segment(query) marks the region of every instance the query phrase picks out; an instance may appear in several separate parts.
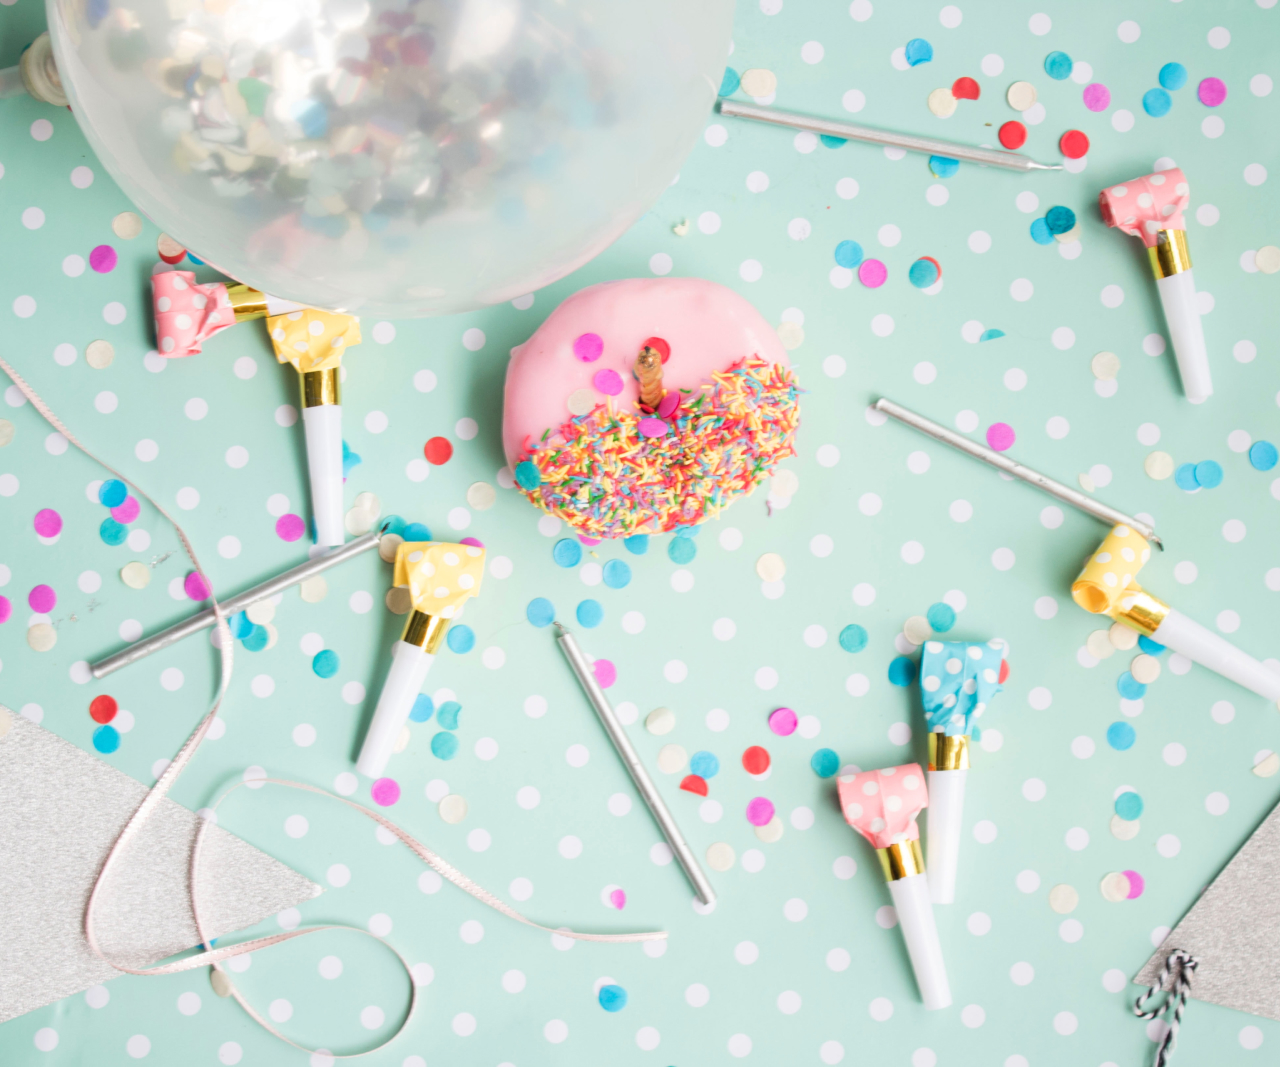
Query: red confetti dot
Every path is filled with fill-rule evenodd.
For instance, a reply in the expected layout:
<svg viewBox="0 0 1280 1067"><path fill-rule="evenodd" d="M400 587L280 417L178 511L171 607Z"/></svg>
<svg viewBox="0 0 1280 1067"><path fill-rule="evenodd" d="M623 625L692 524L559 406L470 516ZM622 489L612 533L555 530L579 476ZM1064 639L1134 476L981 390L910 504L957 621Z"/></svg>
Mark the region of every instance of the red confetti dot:
<svg viewBox="0 0 1280 1067"><path fill-rule="evenodd" d="M1010 120L1002 125L998 132L998 138L1003 147L1012 150L1016 150L1025 144L1027 137L1027 129L1020 121Z"/></svg>
<svg viewBox="0 0 1280 1067"><path fill-rule="evenodd" d="M667 363L670 357L670 346L663 338L657 337L650 337L644 341L642 347L649 347L653 348L660 353L663 364Z"/></svg>
<svg viewBox="0 0 1280 1067"><path fill-rule="evenodd" d="M451 459L453 454L453 447L447 438L437 436L430 439L424 447L424 455L428 462L434 465L443 465Z"/></svg>
<svg viewBox="0 0 1280 1067"><path fill-rule="evenodd" d="M937 270L939 280L942 276L942 269L940 264L934 257L928 256L919 257L933 264Z"/></svg>
<svg viewBox="0 0 1280 1067"><path fill-rule="evenodd" d="M111 722L116 716L118 709L117 701L110 695L103 694L95 697L89 705L89 714L94 721L103 724Z"/></svg>
<svg viewBox="0 0 1280 1067"><path fill-rule="evenodd" d="M1009 664L1007 660L1002 660L1002 663L998 679L999 684L1003 685L1009 676L1010 670Z"/></svg>
<svg viewBox="0 0 1280 1067"><path fill-rule="evenodd" d="M681 781L679 789L690 792L704 797L708 795L708 785L705 779L697 775L689 774Z"/></svg>
<svg viewBox="0 0 1280 1067"><path fill-rule="evenodd" d="M1079 159L1086 155L1090 146L1089 140L1086 134L1078 130L1069 130L1062 135L1059 142L1059 147L1062 154L1069 159Z"/></svg>
<svg viewBox="0 0 1280 1067"><path fill-rule="evenodd" d="M979 85L975 79L966 76L957 79L953 84L951 91L953 96L957 99L968 99L975 100L979 99L981 90Z"/></svg>
<svg viewBox="0 0 1280 1067"><path fill-rule="evenodd" d="M770 767L771 759L767 750L761 746L752 746L745 750L742 756L742 765L748 773L756 775L764 773Z"/></svg>

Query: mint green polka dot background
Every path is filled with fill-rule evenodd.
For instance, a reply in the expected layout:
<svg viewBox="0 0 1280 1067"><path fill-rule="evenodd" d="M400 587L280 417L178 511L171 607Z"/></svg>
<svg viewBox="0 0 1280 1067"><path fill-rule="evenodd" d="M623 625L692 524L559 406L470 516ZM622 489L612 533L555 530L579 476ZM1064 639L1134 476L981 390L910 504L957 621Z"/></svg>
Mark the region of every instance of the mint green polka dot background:
<svg viewBox="0 0 1280 1067"><path fill-rule="evenodd" d="M881 394L979 437L998 421L1014 428L1013 456L1154 521L1169 548L1144 568L1145 586L1262 659L1277 654L1279 481L1249 465L1250 442L1279 439L1276 278L1255 270L1254 251L1280 242L1277 143L1280 11L1252 0L914 4L742 2L730 67L776 74L775 106L986 144L1014 113L1003 98L1014 80L1037 87L1025 153L1054 162L1062 132L1085 131L1093 148L1066 172L1022 176L966 166L935 179L926 159L713 117L676 182L627 235L577 274L512 304L446 320L363 323L365 342L348 356L344 436L360 458L345 486L443 537L477 536L491 557L483 591L467 612L475 649L443 653L428 682L435 704L459 702L456 758L432 756L436 721L419 722L389 770L403 790L390 815L475 879L541 922L597 930L669 929L666 949L569 943L516 925L445 884L336 805L274 788L239 792L220 812L222 824L325 886L322 896L260 927L341 920L385 936L413 965L423 999L408 1031L370 1064L881 1064L892 1067L1140 1064L1152 1046L1127 980L1277 799L1276 781L1250 773L1259 754L1280 746L1276 708L1210 674L1170 662L1140 701L1121 702L1115 683L1138 649L1097 663L1084 645L1097 624L1069 601L1069 580L1105 531L1094 521L864 411ZM22 98L0 101L0 312L3 352L90 448L123 468L181 518L220 593L233 592L300 560L304 547L275 535L280 513L306 514L306 479L293 372L276 366L261 328L237 325L189 361L148 358L156 227L121 241L111 220L129 206L89 151L70 114ZM564 296L593 281L658 273L710 278L742 292L784 333L806 394L791 479L760 490L699 532L695 559L675 564L662 537L641 557L604 543L567 569L551 559L559 530L510 489L499 444L505 360ZM110 693L132 723L106 761L149 784L199 718L213 689L216 658L197 638L98 684L77 684L72 668L189 611L168 589L187 572L172 529L146 504L119 548L97 535L105 509L85 492L104 472L64 443L10 390L0 411L16 432L0 453L0 571L14 614L0 629L0 700L92 752L91 698ZM1008 639L1012 676L989 708L970 780L957 903L936 909L955 1005L937 1014L922 1011L876 861L809 764L820 748L863 768L925 759L919 692L887 681L904 621L943 601L958 609L949 639ZM353 756L402 620L382 608L390 567L366 557L330 574L323 601L283 596L274 647L238 656L222 734L206 743L174 796L195 809L247 771L350 789ZM303 1064L195 974L121 979L0 1026L0 1059L13 1064ZM407 1004L405 978L385 948L339 933L256 954L235 981L292 1038L346 1052L390 1034ZM1101 224L1096 193L1171 158L1192 183L1189 235L1217 393L1199 408L1183 401L1144 251ZM721 899L702 914L632 788L553 642L525 613L539 596L618 672L611 694L697 853L727 843L734 866L709 872ZM1276 1024L1196 1002L1190 1006L1175 1063L1261 1064L1280 1042ZM664 744L715 755L721 767L701 799L655 768ZM1223 484L1191 494L1143 472L1155 449L1181 463L1219 462ZM0 65L44 27L41 5L24 0L0 8ZM29 589L44 582L57 592L55 648L38 654L26 642ZM1080 240L1037 245L1029 227L1057 204L1077 213ZM847 239L887 266L887 284L868 290L834 256ZM1170 61L1189 72L1164 118L1149 117L1141 101ZM944 121L929 113L928 94L967 75L982 89ZM1144 802L1138 835L1121 841L1108 830L1117 796L1132 791ZM776 804L784 833L763 842L744 815L756 795ZM1107 873L1140 872L1142 897L1113 904L1098 889ZM915 289L906 272L923 255L942 264L941 288ZM769 749L770 776L753 781L740 762L751 744ZM32 519L48 507L65 523L55 543L40 543ZM118 575L131 559L154 565L148 588L133 590ZM109 274L75 267L102 243L119 254ZM801 717L792 736L773 735L766 718L784 704ZM1227 100L1212 110L1195 98L1204 77L1225 81ZM783 558L785 577L763 584L754 564L767 551ZM426 465L422 446L434 436L453 444L448 464ZM658 706L673 710L673 731L654 737L642 722ZM114 345L115 361L99 371L84 356L95 339ZM906 43L929 41L933 61L902 70ZM611 559L628 563L632 581L615 589L600 579ZM325 647L340 657L334 678L317 677L310 660ZM466 799L462 821L445 822L436 803L450 793ZM1133 747L1117 751L1105 739L1116 721L1134 728ZM1106 85L1110 105L1093 113L1082 102L1088 84ZM1044 73L1052 50L1076 61L1067 80ZM573 621L588 598L604 610L593 630ZM1069 914L1048 903L1061 884L1079 893ZM1091 373L1097 352L1119 357L1113 378ZM603 986L626 990L621 1011L601 1008Z"/></svg>

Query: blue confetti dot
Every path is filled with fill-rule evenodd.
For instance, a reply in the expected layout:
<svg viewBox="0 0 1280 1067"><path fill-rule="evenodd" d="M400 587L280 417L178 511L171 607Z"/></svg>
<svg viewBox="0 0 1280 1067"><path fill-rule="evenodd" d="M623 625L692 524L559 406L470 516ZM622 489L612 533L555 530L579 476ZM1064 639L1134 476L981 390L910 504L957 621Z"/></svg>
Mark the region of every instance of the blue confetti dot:
<svg viewBox="0 0 1280 1067"><path fill-rule="evenodd" d="M392 514L382 520L381 527L384 533L397 535L403 538L405 529L407 525L405 520L400 516Z"/></svg>
<svg viewBox="0 0 1280 1067"><path fill-rule="evenodd" d="M671 561L678 564L686 564L692 562L697 553L697 545L693 540L682 537L675 537L668 543L668 555Z"/></svg>
<svg viewBox="0 0 1280 1067"><path fill-rule="evenodd" d="M1132 747L1136 739L1135 729L1127 722L1119 721L1111 724L1108 728L1106 736L1109 745L1119 751L1125 751Z"/></svg>
<svg viewBox="0 0 1280 1067"><path fill-rule="evenodd" d="M897 686L906 687L910 685L915 678L917 670L916 664L910 659L904 656L897 656L890 664L888 670L888 678L891 683Z"/></svg>
<svg viewBox="0 0 1280 1067"><path fill-rule="evenodd" d="M1053 234L1044 218L1038 218L1030 225L1030 235L1035 242L1041 245L1053 244L1054 238Z"/></svg>
<svg viewBox="0 0 1280 1067"><path fill-rule="evenodd" d="M570 538L562 538L553 547L553 559L556 564L565 568L571 568L576 566L580 563L582 556L582 549L579 542Z"/></svg>
<svg viewBox="0 0 1280 1067"><path fill-rule="evenodd" d="M608 588L618 589L625 588L630 582L632 576L630 566L621 560L614 559L609 561L604 565L602 573L604 583Z"/></svg>
<svg viewBox="0 0 1280 1067"><path fill-rule="evenodd" d="M555 619L555 606L546 598L539 597L530 601L526 609L527 620L533 625L540 628L550 625Z"/></svg>
<svg viewBox="0 0 1280 1067"><path fill-rule="evenodd" d="M731 67L726 67L719 90L719 95L723 97L730 96L737 91L740 85L740 75Z"/></svg>
<svg viewBox="0 0 1280 1067"><path fill-rule="evenodd" d="M818 777L826 779L835 775L839 768L839 756L833 749L823 748L816 751L811 758L810 763L811 768Z"/></svg>
<svg viewBox="0 0 1280 1067"><path fill-rule="evenodd" d="M593 599L587 599L579 603L575 613L579 624L586 628L595 628L603 621L604 611L599 602Z"/></svg>
<svg viewBox="0 0 1280 1067"><path fill-rule="evenodd" d="M1155 641L1145 635L1140 635L1138 640L1139 646L1143 651L1150 655L1157 656L1166 650L1166 646Z"/></svg>
<svg viewBox="0 0 1280 1067"><path fill-rule="evenodd" d="M327 679L333 677L339 669L340 661L338 654L331 650L326 649L317 653L312 660L312 669L317 676Z"/></svg>
<svg viewBox="0 0 1280 1067"><path fill-rule="evenodd" d="M270 640L270 636L265 626L258 624L252 624L249 633L242 640L243 647L250 652L259 652L265 650ZM337 658L334 654L334 672L337 668ZM317 668L316 673L324 677L331 676L323 674Z"/></svg>
<svg viewBox="0 0 1280 1067"><path fill-rule="evenodd" d="M920 258L913 263L909 269L908 275L910 283L917 288L924 289L928 288L938 280L939 272L935 264L927 258Z"/></svg>
<svg viewBox="0 0 1280 1067"><path fill-rule="evenodd" d="M441 731L433 735L431 742L432 753L441 760L451 760L456 756L459 746L458 738L452 733L445 731Z"/></svg>
<svg viewBox="0 0 1280 1067"><path fill-rule="evenodd" d="M236 639L242 639L248 636L252 631L255 624L250 621L244 611L236 613L227 620L229 629L232 635Z"/></svg>
<svg viewBox="0 0 1280 1067"><path fill-rule="evenodd" d="M1256 441L1250 448L1248 453L1249 461L1254 468L1260 471L1268 471L1275 467L1280 456L1276 446L1269 441Z"/></svg>
<svg viewBox="0 0 1280 1067"><path fill-rule="evenodd" d="M1185 463L1178 466L1174 475L1175 484L1180 488L1186 491L1191 492L1200 488L1199 484L1196 479L1195 464Z"/></svg>
<svg viewBox="0 0 1280 1067"><path fill-rule="evenodd" d="M429 720L434 712L434 704L432 698L427 694L419 694L416 698L410 713L410 719L415 722L425 722Z"/></svg>
<svg viewBox="0 0 1280 1067"><path fill-rule="evenodd" d="M704 779L711 779L719 772L720 764L718 759L713 753L704 750L694 753L689 762L690 772Z"/></svg>
<svg viewBox="0 0 1280 1067"><path fill-rule="evenodd" d="M852 240L843 240L837 244L834 253L834 258L837 265L850 269L858 267L864 258L864 253L860 244Z"/></svg>
<svg viewBox="0 0 1280 1067"><path fill-rule="evenodd" d="M457 729L459 715L462 709L459 702L451 700L443 703L438 710L436 716L438 725L444 730L452 731Z"/></svg>
<svg viewBox="0 0 1280 1067"><path fill-rule="evenodd" d="M1166 63L1160 70L1158 77L1159 83L1164 89L1177 91L1186 84L1188 76L1186 68L1182 64L1175 62Z"/></svg>
<svg viewBox="0 0 1280 1067"><path fill-rule="evenodd" d="M116 728L108 724L97 727L93 732L92 737L93 745L97 751L108 754L118 750L120 743L120 735Z"/></svg>
<svg viewBox="0 0 1280 1067"><path fill-rule="evenodd" d="M1005 332L997 328L987 328L979 337L979 342L991 340L1006 336Z"/></svg>
<svg viewBox="0 0 1280 1067"><path fill-rule="evenodd" d="M649 546L649 535L645 534L639 534L625 538L623 544L627 551L634 555L641 556L647 553Z"/></svg>
<svg viewBox="0 0 1280 1067"><path fill-rule="evenodd" d="M1142 105L1145 112L1152 117L1163 117L1171 110L1172 100L1168 92L1161 88L1152 88L1145 93L1142 98Z"/></svg>
<svg viewBox="0 0 1280 1067"><path fill-rule="evenodd" d="M123 543L128 535L127 527L109 516L102 521L98 530L102 541L111 546L117 546Z"/></svg>
<svg viewBox="0 0 1280 1067"><path fill-rule="evenodd" d="M1076 226L1076 215L1070 208L1059 205L1050 208L1045 217L1046 224L1050 232L1056 235L1070 232Z"/></svg>
<svg viewBox="0 0 1280 1067"><path fill-rule="evenodd" d="M955 610L948 604L944 602L939 602L930 606L926 614L927 619L933 631L944 634L953 628L957 619Z"/></svg>
<svg viewBox="0 0 1280 1067"><path fill-rule="evenodd" d="M1194 470L1195 478L1198 485L1204 488L1214 488L1220 485L1223 479L1223 469L1216 461L1206 460L1196 464Z"/></svg>
<svg viewBox="0 0 1280 1067"><path fill-rule="evenodd" d="M354 467L362 463L362 457L351 449L345 440L343 442L343 460L342 462L344 479Z"/></svg>
<svg viewBox="0 0 1280 1067"><path fill-rule="evenodd" d="M847 143L847 139L826 134L819 135L820 142L828 149L836 149L842 147Z"/></svg>
<svg viewBox="0 0 1280 1067"><path fill-rule="evenodd" d="M943 179L952 177L958 172L959 166L958 160L943 156L934 155L929 158L929 168L934 176Z"/></svg>
<svg viewBox="0 0 1280 1067"><path fill-rule="evenodd" d="M521 488L527 491L532 491L540 486L542 479L540 471L536 464L531 460L526 460L516 465L514 472L515 479Z"/></svg>
<svg viewBox="0 0 1280 1067"><path fill-rule="evenodd" d="M909 41L904 50L906 61L912 67L931 61L933 57L933 49L930 43L924 39L917 38Z"/></svg>
<svg viewBox="0 0 1280 1067"><path fill-rule="evenodd" d="M405 526L402 535L407 542L427 542L432 540L431 533L428 527L421 523L414 522Z"/></svg>
<svg viewBox="0 0 1280 1067"><path fill-rule="evenodd" d="M1147 685L1137 681L1129 671L1125 671L1117 679L1117 690L1122 698L1128 700L1139 700L1143 698L1147 690Z"/></svg>
<svg viewBox="0 0 1280 1067"><path fill-rule="evenodd" d="M188 260L194 265L204 265L204 261L196 257L188 250L186 254ZM214 943L218 940L215 938Z"/></svg>
<svg viewBox="0 0 1280 1067"><path fill-rule="evenodd" d="M628 994L624 988L615 984L610 984L602 987L599 992L598 999L601 1006L604 1010L613 1013L621 1011L626 1005L628 1001Z"/></svg>
<svg viewBox="0 0 1280 1067"><path fill-rule="evenodd" d="M468 626L464 624L455 624L449 630L445 641L452 652L459 654L469 653L474 647L476 641L474 631Z"/></svg>
<svg viewBox="0 0 1280 1067"><path fill-rule="evenodd" d="M849 653L856 653L862 651L868 644L868 634L865 628L857 624L849 624L842 629L838 638L840 646Z"/></svg>
<svg viewBox="0 0 1280 1067"><path fill-rule="evenodd" d="M690 538L698 536L702 529L701 525L689 525L687 526L679 526L675 528L674 532L677 537L686 537Z"/></svg>
<svg viewBox="0 0 1280 1067"><path fill-rule="evenodd" d="M105 506L111 508L117 507L124 503L128 494L127 487L123 481L116 479L111 479L103 482L99 488L98 495L99 501Z"/></svg>
<svg viewBox="0 0 1280 1067"><path fill-rule="evenodd" d="M1141 817L1144 810L1144 803L1139 793L1128 791L1117 797L1114 803L1115 814L1127 821L1133 821Z"/></svg>
<svg viewBox="0 0 1280 1067"><path fill-rule="evenodd" d="M1069 55L1061 51L1053 51L1047 55L1044 61L1044 71L1055 80L1065 80L1071 75L1073 68L1073 62Z"/></svg>

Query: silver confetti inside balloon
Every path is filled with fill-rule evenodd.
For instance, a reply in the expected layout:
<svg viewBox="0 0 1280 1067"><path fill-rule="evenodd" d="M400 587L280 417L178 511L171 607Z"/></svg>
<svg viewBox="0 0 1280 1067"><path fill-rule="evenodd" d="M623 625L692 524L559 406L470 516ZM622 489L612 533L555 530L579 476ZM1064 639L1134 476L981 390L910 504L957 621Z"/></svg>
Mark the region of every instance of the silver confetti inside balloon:
<svg viewBox="0 0 1280 1067"><path fill-rule="evenodd" d="M512 299L553 282L603 250L646 210L672 180L711 111L728 53L733 0L49 0L49 21L59 71L77 118L103 164L138 207L197 256L245 283L287 299L336 310L390 317L447 314Z"/></svg>

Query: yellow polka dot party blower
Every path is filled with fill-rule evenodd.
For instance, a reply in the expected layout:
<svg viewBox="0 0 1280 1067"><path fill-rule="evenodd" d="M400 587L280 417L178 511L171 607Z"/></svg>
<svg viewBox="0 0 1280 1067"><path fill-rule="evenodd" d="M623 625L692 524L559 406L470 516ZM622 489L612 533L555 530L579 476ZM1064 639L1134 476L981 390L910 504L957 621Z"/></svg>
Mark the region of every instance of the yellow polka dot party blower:
<svg viewBox="0 0 1280 1067"><path fill-rule="evenodd" d="M393 647L392 660L355 767L361 774L374 778L382 776L450 624L459 615L466 601L479 593L483 574L485 551L480 546L429 542L403 542L396 547L393 584L407 588L412 606L401 638Z"/></svg>
<svg viewBox="0 0 1280 1067"><path fill-rule="evenodd" d="M1072 595L1077 604L1093 614L1104 614L1133 630L1269 700L1280 700L1280 676L1229 642L1187 617L1142 588L1136 581L1137 574L1151 556L1147 541L1128 526L1116 525L1089 559L1072 586Z"/></svg>

